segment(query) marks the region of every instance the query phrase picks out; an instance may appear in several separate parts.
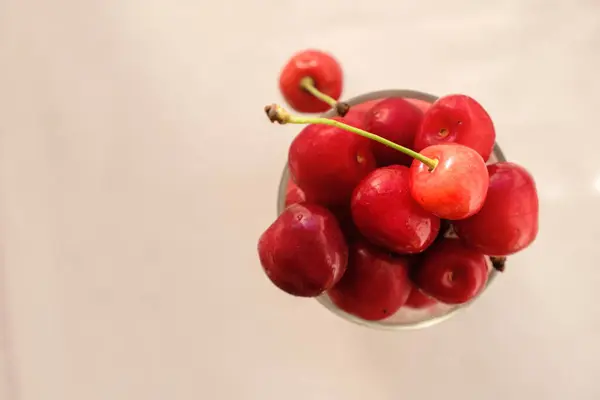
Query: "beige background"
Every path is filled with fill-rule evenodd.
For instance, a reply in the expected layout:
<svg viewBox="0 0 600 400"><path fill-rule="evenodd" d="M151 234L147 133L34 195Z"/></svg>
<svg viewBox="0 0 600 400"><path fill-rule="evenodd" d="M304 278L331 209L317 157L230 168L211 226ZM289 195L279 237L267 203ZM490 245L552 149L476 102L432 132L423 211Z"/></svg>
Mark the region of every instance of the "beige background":
<svg viewBox="0 0 600 400"><path fill-rule="evenodd" d="M597 0L413 1L354 2L305 0L209 2L202 0L2 0L0 12L0 399L23 400L287 399L292 400L503 399L600 399L600 314L598 310L600 209L598 102L600 59L600 4ZM261 273L255 250L257 237L274 217L276 185L295 128L270 126L262 113L262 105L280 99L276 84L278 70L292 52L310 46L330 50L344 63L347 97L375 89L412 88L439 94L463 92L478 98L495 118L500 142L509 157L527 166L537 178L541 200L541 232L535 245L512 259L508 272L470 309L439 326L418 332L398 333L371 331L339 319L313 301L291 299L273 288Z"/></svg>

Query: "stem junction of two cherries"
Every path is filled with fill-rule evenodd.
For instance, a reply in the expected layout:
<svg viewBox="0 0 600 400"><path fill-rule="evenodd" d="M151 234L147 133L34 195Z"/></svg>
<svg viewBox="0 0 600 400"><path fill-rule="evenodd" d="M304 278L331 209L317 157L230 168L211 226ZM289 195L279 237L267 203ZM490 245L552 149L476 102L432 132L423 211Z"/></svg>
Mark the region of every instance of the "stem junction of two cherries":
<svg viewBox="0 0 600 400"><path fill-rule="evenodd" d="M338 115L342 117L346 115L350 108L350 104L343 102L338 102L333 98L317 89L314 81L311 77L307 76L302 78L300 82L300 87L311 95L329 105L333 109L335 110Z"/></svg>

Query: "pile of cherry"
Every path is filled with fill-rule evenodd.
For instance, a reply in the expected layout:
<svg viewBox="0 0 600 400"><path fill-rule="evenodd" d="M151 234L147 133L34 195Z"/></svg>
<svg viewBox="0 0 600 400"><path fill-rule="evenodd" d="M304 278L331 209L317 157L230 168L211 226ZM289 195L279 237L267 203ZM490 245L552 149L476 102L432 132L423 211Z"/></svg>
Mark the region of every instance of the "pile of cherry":
<svg viewBox="0 0 600 400"><path fill-rule="evenodd" d="M291 178L287 189L286 208L259 239L258 252L265 274L280 289L294 296L313 297L326 293L335 305L346 312L367 320L380 320L391 316L402 307L425 308L439 303L462 304L474 298L486 284L489 272L488 259L501 271L507 256L523 250L535 240L538 230L538 199L534 179L524 168L510 161L486 165L494 146L496 133L491 118L479 103L466 95L447 95L429 105L402 98L387 98L350 107L339 100L342 89L342 71L336 60L326 53L314 50L296 53L283 69L280 79L280 88L288 104L299 113L314 113L335 109L338 116L334 118L295 116L276 104L264 108L272 122L306 125L293 141L289 150L288 165Z"/></svg>

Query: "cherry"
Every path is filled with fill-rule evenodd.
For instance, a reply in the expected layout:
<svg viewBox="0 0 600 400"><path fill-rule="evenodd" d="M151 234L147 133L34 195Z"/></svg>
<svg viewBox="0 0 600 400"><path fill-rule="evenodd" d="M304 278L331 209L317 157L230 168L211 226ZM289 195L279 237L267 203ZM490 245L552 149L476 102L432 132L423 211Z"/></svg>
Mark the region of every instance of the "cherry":
<svg viewBox="0 0 600 400"><path fill-rule="evenodd" d="M349 202L354 187L370 172L375 168L375 162L369 141L361 137L334 126L318 125L307 125L296 137L289 148L288 163L291 176L296 183L304 192L307 201L327 206L343 205Z"/></svg>
<svg viewBox="0 0 600 400"><path fill-rule="evenodd" d="M298 112L309 113L323 112L335 107L339 115L345 115L349 107L346 103L337 103L342 92L343 74L340 65L330 54L316 50L307 50L295 53L281 71L279 82L280 90L288 104Z"/></svg>
<svg viewBox="0 0 600 400"><path fill-rule="evenodd" d="M407 167L396 165L377 169L370 174L357 185L351 198L351 210L353 219L358 229L369 241L392 251L403 254L414 254L422 252L435 240L440 228L440 219L429 212L420 207L410 195L409 182L410 171Z"/></svg>
<svg viewBox="0 0 600 400"><path fill-rule="evenodd" d="M416 151L420 151L431 145L453 143L461 144L470 147L478 152L485 161L489 160L495 141L495 130L491 118L481 105L470 96L454 94L439 98L426 112L414 141L414 147Z"/></svg>
<svg viewBox="0 0 600 400"><path fill-rule="evenodd" d="M379 103L383 99L377 99L375 100L371 100L355 105L351 106L348 112L345 116L346 118L351 117L357 117L358 119L363 120L367 114L375 105ZM356 126L351 123L350 122L349 125Z"/></svg>
<svg viewBox="0 0 600 400"><path fill-rule="evenodd" d="M418 153L384 138L364 130L346 124L338 120L325 118L309 118L293 116L277 104L265 106L265 111L270 120L282 124L306 124L332 126L380 143L415 158L411 167L411 192L413 197L427 210L445 219L456 219L465 218L474 214L481 208L485 199L489 177L483 160L477 152L465 146L453 144L431 146ZM324 190L331 190L329 183L334 180L332 175L327 178L328 187L320 186ZM300 187L305 191L308 199L310 194L298 179L294 178ZM321 157L318 162L323 163L329 162L326 158ZM316 173L315 167L309 167L312 171L311 175ZM338 175L338 179L347 180L343 175ZM309 148L305 146L302 151L309 152ZM357 176L353 175L351 180Z"/></svg>
<svg viewBox="0 0 600 400"><path fill-rule="evenodd" d="M352 107L349 112L343 117L334 117L331 119L337 120L346 124L352 126L356 128L363 129L365 126L365 120L366 112L354 112ZM368 142L370 147L371 145L369 140L361 136L361 140Z"/></svg>
<svg viewBox="0 0 600 400"><path fill-rule="evenodd" d="M455 231L464 243L488 255L495 256L506 256L517 252L529 246L535 239L538 233L539 203L534 178L522 167L512 162L501 162L487 166L489 174L489 187L485 204L479 213L469 218L454 223Z"/></svg>
<svg viewBox="0 0 600 400"><path fill-rule="evenodd" d="M334 216L326 209L317 205L304 203L291 205L285 209L270 227L261 235L258 245L258 251L261 264L269 279L282 290L292 295L304 297L312 297L317 296L329 289L338 282L346 270L348 255L348 249L343 235Z"/></svg>
<svg viewBox="0 0 600 400"><path fill-rule="evenodd" d="M406 257L394 256L363 241L358 241L350 245L348 267L346 272L338 284L328 291L328 295L335 305L346 312L366 320L381 320L394 314L406 301L410 293L411 285L408 275L409 262Z"/></svg>
<svg viewBox="0 0 600 400"><path fill-rule="evenodd" d="M415 200L425 209L444 219L453 220L463 219L473 215L481 209L484 203L489 183L489 178L484 161L476 151L468 147L455 144L430 146L422 151L422 155L439 161L437 165L431 172L428 166L417 160L413 161L411 168L411 193Z"/></svg>
<svg viewBox="0 0 600 400"><path fill-rule="evenodd" d="M459 239L448 238L433 245L424 256L421 264L414 273L414 280L418 287L430 296L446 304L462 304L474 298L486 284L488 275L488 268L485 257L481 252L466 247Z"/></svg>
<svg viewBox="0 0 600 400"><path fill-rule="evenodd" d="M413 287L407 300L404 306L416 309L422 309L430 307L438 303L438 301L426 294L417 287Z"/></svg>
<svg viewBox="0 0 600 400"><path fill-rule="evenodd" d="M300 203L305 201L305 195L303 191L294 183L292 179L288 179L286 191L285 206L287 207L292 204Z"/></svg>
<svg viewBox="0 0 600 400"><path fill-rule="evenodd" d="M414 138L423 117L423 113L415 106L403 98L395 97L383 100L372 107L365 117L365 130L387 139L393 142L406 147L413 147ZM412 160L411 157L394 149L380 143L372 142L373 149L378 165L383 166L395 164L410 165Z"/></svg>
<svg viewBox="0 0 600 400"><path fill-rule="evenodd" d="M432 103L428 102L428 101L416 99L408 98L406 100L415 106L420 110L423 112L425 112L431 107Z"/></svg>

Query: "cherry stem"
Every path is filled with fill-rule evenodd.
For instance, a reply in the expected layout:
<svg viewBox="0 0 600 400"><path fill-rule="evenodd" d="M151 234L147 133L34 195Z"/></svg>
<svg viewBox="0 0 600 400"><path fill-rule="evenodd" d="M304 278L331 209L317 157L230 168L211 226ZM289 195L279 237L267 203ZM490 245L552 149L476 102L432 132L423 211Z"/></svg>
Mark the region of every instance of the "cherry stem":
<svg viewBox="0 0 600 400"><path fill-rule="evenodd" d="M421 154L403 146L397 144L389 140L377 135L341 122L333 119L318 117L300 117L292 115L279 105L273 104L265 107L265 111L271 121L281 124L297 124L304 125L315 124L333 126L364 137L380 143L403 153L413 158L418 160L424 164L432 171L438 164L438 160L429 158Z"/></svg>
<svg viewBox="0 0 600 400"><path fill-rule="evenodd" d="M490 257L492 264L493 268L500 272L504 272L505 268L506 261L506 257Z"/></svg>
<svg viewBox="0 0 600 400"><path fill-rule="evenodd" d="M350 108L350 106L346 103L337 101L333 98L323 93L316 88L314 80L310 77L304 77L300 82L300 87L305 90L318 99L329 105L330 107L335 109L338 114L342 117L346 115Z"/></svg>

